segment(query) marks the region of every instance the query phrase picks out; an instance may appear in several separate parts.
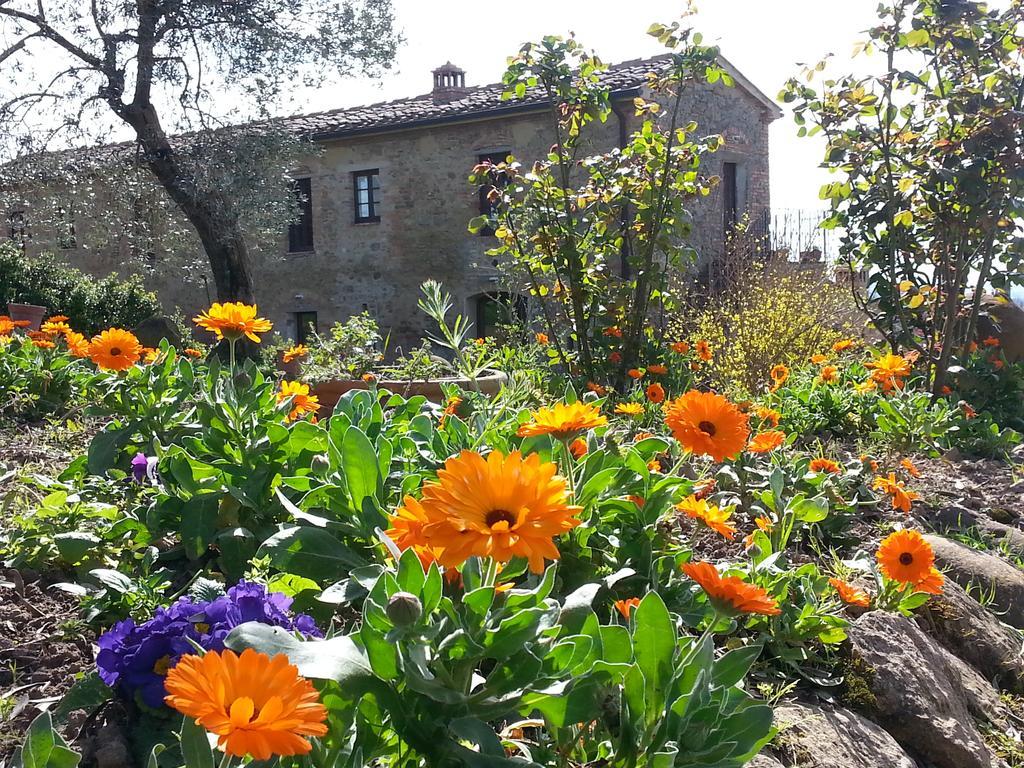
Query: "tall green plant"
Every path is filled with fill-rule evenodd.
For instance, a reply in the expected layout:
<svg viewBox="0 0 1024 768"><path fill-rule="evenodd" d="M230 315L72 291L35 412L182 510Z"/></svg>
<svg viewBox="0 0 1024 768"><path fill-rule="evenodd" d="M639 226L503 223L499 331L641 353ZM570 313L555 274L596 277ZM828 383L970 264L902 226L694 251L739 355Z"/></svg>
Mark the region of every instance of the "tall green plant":
<svg viewBox="0 0 1024 768"><path fill-rule="evenodd" d="M892 347L917 349L930 369L935 393L941 390L956 350L973 337L983 295L989 289L1007 289L1021 280L1024 252L1019 223L1024 212L1024 112L1024 38L1021 33L1024 11L1021 0L1014 0L1002 11L971 0L898 0L879 5L879 21L856 48L864 54L880 54L886 61L880 74L864 77L848 75L826 80L817 90L810 84L825 62L805 71L806 82L792 78L780 96L791 105L802 136L823 133L828 143L823 164L841 178L822 187L821 197L832 202L833 213L824 226L841 229L840 252L855 270L867 271L867 295L859 301Z"/></svg>
<svg viewBox="0 0 1024 768"><path fill-rule="evenodd" d="M472 232L492 227L500 243L489 253L499 257L513 280L524 282L538 298L556 360L571 365L589 380L624 379L625 371L637 364L646 339L664 333L647 322L657 309L670 309L673 304L667 278L677 268L692 261L695 252L684 244L690 231L687 203L709 193L714 181L700 175L701 157L722 145L721 136L695 137L696 123L686 121L679 112L685 88L698 80L731 84L729 76L717 64L718 49L701 45L699 36L677 25L653 25L650 32L670 49L667 65L651 80L651 89L665 105L637 98L634 107L643 124L616 151L586 156L599 125L606 122L614 111L607 82L600 76L606 65L573 38L548 37L526 45L513 57L504 78L505 98L521 98L530 90L549 102L552 147L527 173L514 158L497 165L483 164L474 169L471 183L493 185L489 195L495 215L478 217L469 224ZM609 338L616 345L609 355Z"/></svg>

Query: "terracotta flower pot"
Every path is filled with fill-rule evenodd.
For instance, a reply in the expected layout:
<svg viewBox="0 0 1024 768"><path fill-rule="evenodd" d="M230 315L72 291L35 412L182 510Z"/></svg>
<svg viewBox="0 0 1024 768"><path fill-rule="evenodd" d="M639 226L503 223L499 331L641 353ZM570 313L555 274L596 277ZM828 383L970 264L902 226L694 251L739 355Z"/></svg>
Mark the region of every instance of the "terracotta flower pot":
<svg viewBox="0 0 1024 768"><path fill-rule="evenodd" d="M473 390L473 384L469 379L458 377L410 381L377 379L376 386L380 389L385 389L408 398L420 395L435 403L442 403L445 397L441 385L455 385L464 390L469 391ZM320 416L328 416L342 395L353 390L369 390L370 384L361 380L334 380L319 383L313 386L312 391L318 398L322 407ZM481 392L489 396L495 396L507 380L507 375L499 371L491 371L475 380Z"/></svg>
<svg viewBox="0 0 1024 768"><path fill-rule="evenodd" d="M28 329L33 330L39 330L43 320L47 313L47 307L38 305L10 302L8 305L8 313L12 320L19 321L29 321Z"/></svg>

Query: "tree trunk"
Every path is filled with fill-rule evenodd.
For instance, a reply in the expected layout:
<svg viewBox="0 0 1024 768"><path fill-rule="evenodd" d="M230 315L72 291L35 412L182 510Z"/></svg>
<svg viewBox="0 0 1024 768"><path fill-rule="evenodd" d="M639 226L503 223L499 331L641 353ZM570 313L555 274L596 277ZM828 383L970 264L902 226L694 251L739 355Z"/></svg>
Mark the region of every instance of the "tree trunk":
<svg viewBox="0 0 1024 768"><path fill-rule="evenodd" d="M126 109L120 112L122 118L134 128L139 142L144 152L144 160L161 185L196 230L207 256L213 274L218 300L225 301L256 302L249 255L243 232L232 202L220 192L205 192L196 188L194 177L184 165L164 133L154 109L150 106L140 109Z"/></svg>

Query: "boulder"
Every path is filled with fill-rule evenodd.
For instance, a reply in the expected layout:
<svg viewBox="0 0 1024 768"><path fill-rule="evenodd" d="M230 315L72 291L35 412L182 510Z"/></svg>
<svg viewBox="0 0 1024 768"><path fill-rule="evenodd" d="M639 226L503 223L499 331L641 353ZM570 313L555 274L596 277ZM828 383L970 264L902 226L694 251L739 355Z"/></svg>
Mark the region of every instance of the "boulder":
<svg viewBox="0 0 1024 768"><path fill-rule="evenodd" d="M976 726L972 712L982 711L983 705L977 695L966 691L962 676L963 671L951 661L953 657L924 633L909 619L898 614L874 611L860 617L847 629L854 658L871 671L867 683L873 696L871 716L905 748L911 750L939 768L995 768L1001 764L990 752Z"/></svg>
<svg viewBox="0 0 1024 768"><path fill-rule="evenodd" d="M154 315L138 324L132 331L143 346L157 348L161 342L164 338L173 346L180 349L182 345L182 335L180 330L171 319L160 315Z"/></svg>
<svg viewBox="0 0 1024 768"><path fill-rule="evenodd" d="M878 725L849 710L829 705L803 702L787 702L775 708L775 725L781 731L778 740L783 757L789 764L809 768L916 768L916 764L904 751L892 736Z"/></svg>
<svg viewBox="0 0 1024 768"><path fill-rule="evenodd" d="M980 340L992 335L1000 341L1000 348L1010 362L1024 360L1024 310L1012 302L993 296L985 296L982 300L983 313L978 320L978 336Z"/></svg>
<svg viewBox="0 0 1024 768"><path fill-rule="evenodd" d="M992 604L1002 618L1013 627L1024 630L1024 573L996 555L972 549L960 543L935 535L925 535L934 550L938 565L959 585L966 588L970 585L981 589L988 594L992 594Z"/></svg>
<svg viewBox="0 0 1024 768"><path fill-rule="evenodd" d="M934 511L929 516L936 526L945 530L961 531L974 528L988 538L1000 540L1008 549L1024 557L1024 532L1014 526L995 520L989 515L958 504L952 504Z"/></svg>
<svg viewBox="0 0 1024 768"><path fill-rule="evenodd" d="M1003 689L1016 693L1024 693L1024 656L1018 634L999 621L956 583L950 579L944 584L943 594L930 599L918 616L919 625L949 651L978 670L994 684Z"/></svg>

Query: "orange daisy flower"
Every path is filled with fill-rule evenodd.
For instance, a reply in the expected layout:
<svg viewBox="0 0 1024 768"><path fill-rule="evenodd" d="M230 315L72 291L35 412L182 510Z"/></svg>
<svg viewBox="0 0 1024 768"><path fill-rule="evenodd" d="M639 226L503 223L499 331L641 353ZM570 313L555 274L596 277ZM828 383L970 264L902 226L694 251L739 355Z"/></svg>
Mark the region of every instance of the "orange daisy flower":
<svg viewBox="0 0 1024 768"><path fill-rule="evenodd" d="M215 334L218 340L225 339L233 341L245 337L256 343L260 343L260 337L256 334L268 332L273 328L272 323L264 318L257 317L257 307L239 302L227 302L223 303L215 303L206 311L192 319L197 325Z"/></svg>
<svg viewBox="0 0 1024 768"><path fill-rule="evenodd" d="M695 484L693 488L695 498L700 499L705 499L715 492L717 485L715 478L708 478Z"/></svg>
<svg viewBox="0 0 1024 768"><path fill-rule="evenodd" d="M606 425L607 417L601 415L599 409L594 405L578 401L570 404L559 403L551 407L540 408L531 415L531 421L521 426L516 434L521 437L525 437L549 434L560 440L569 440L578 436L584 431Z"/></svg>
<svg viewBox="0 0 1024 768"><path fill-rule="evenodd" d="M953 392L952 388L947 385L943 385L940 389L940 394L947 396L952 394Z"/></svg>
<svg viewBox="0 0 1024 768"><path fill-rule="evenodd" d="M586 387L589 391L593 392L599 396L603 396L607 393L607 389L603 386L599 384L592 381L588 381Z"/></svg>
<svg viewBox="0 0 1024 768"><path fill-rule="evenodd" d="M644 376L644 371L639 369L634 368L627 371L627 375L634 380L638 380Z"/></svg>
<svg viewBox="0 0 1024 768"><path fill-rule="evenodd" d="M96 365L105 370L121 371L130 368L140 359L143 348L135 335L128 331L117 328L110 328L93 337L89 344L89 357Z"/></svg>
<svg viewBox="0 0 1024 768"><path fill-rule="evenodd" d="M71 331L64 335L68 350L71 355L78 358L85 358L89 356L89 342L82 333Z"/></svg>
<svg viewBox="0 0 1024 768"><path fill-rule="evenodd" d="M648 469L653 472L661 472L662 469L661 464L657 459L653 459L649 461L648 460L647 465Z"/></svg>
<svg viewBox="0 0 1024 768"><path fill-rule="evenodd" d="M186 655L169 671L165 680L167 704L188 717L218 737L218 745L225 753L237 757L250 756L257 760L267 760L275 756L307 755L312 747L307 737L325 736L327 712L312 684L300 675L283 653L271 657L247 648L240 656L229 650L208 652L202 656Z"/></svg>
<svg viewBox="0 0 1024 768"><path fill-rule="evenodd" d="M900 466L911 476L918 479L921 475L920 471L912 461L908 458L903 458L900 462Z"/></svg>
<svg viewBox="0 0 1024 768"><path fill-rule="evenodd" d="M752 439L747 447L747 451L753 453L768 453L777 449L782 445L786 437L785 433L779 430L769 430L757 433Z"/></svg>
<svg viewBox="0 0 1024 768"><path fill-rule="evenodd" d="M309 348L305 345L301 344L297 344L285 349L282 355L282 359L284 363L289 363L295 360L306 356L309 352Z"/></svg>
<svg viewBox="0 0 1024 768"><path fill-rule="evenodd" d="M828 358L825 354L816 354L811 356L810 361L814 364L819 365L827 362Z"/></svg>
<svg viewBox="0 0 1024 768"><path fill-rule="evenodd" d="M633 610L639 606L640 600L637 596L632 598L616 600L613 605L625 619L628 620Z"/></svg>
<svg viewBox="0 0 1024 768"><path fill-rule="evenodd" d="M58 323L65 323L69 322L69 317L61 314L57 314L47 318L47 322Z"/></svg>
<svg viewBox="0 0 1024 768"><path fill-rule="evenodd" d="M833 344L832 349L833 353L840 353L849 349L855 346L857 342L853 339L842 339Z"/></svg>
<svg viewBox="0 0 1024 768"><path fill-rule="evenodd" d="M605 328L602 332L604 336L616 338L622 338L624 332L617 326L611 326Z"/></svg>
<svg viewBox="0 0 1024 768"><path fill-rule="evenodd" d="M876 557L881 571L885 577L898 582L916 585L932 577L932 572L935 560L934 553L931 546L917 530L906 529L892 533L881 542Z"/></svg>
<svg viewBox="0 0 1024 768"><path fill-rule="evenodd" d="M720 462L733 457L741 451L749 435L748 418L724 397L714 393L692 390L667 404L665 419L675 438L683 447L695 454L711 456L714 460Z"/></svg>
<svg viewBox="0 0 1024 768"><path fill-rule="evenodd" d="M518 556L528 559L531 572L542 573L545 559L557 560L560 554L552 539L580 524L574 516L581 508L567 504L565 480L558 476L555 464L541 461L537 453L524 458L518 451L506 456L494 450L486 457L468 450L446 461L445 468L438 472L438 482L425 484L420 501L408 495L395 516L429 520L422 527L418 543L438 551L438 560L446 567L458 567L470 556L491 557L502 563Z"/></svg>
<svg viewBox="0 0 1024 768"><path fill-rule="evenodd" d="M535 335L535 339L536 343L542 346L545 346L549 344L549 338L547 334L538 331Z"/></svg>
<svg viewBox="0 0 1024 768"><path fill-rule="evenodd" d="M41 332L51 335L63 335L73 330L71 328L65 321L56 321L51 318L42 324L40 328Z"/></svg>
<svg viewBox="0 0 1024 768"><path fill-rule="evenodd" d="M189 357L196 359L203 357L203 351L193 348L184 348L183 353Z"/></svg>
<svg viewBox="0 0 1024 768"><path fill-rule="evenodd" d="M765 407L758 407L755 412L757 416L770 426L774 428L778 426L781 418L781 413L777 410Z"/></svg>
<svg viewBox="0 0 1024 768"><path fill-rule="evenodd" d="M933 566L922 580L914 584L914 588L915 592L921 592L934 595L942 594L944 582L944 576L938 569Z"/></svg>
<svg viewBox="0 0 1024 768"><path fill-rule="evenodd" d="M439 426L443 427L446 422L451 416L456 415L458 409L461 405L463 401L461 397L453 396L447 400L445 408L439 420Z"/></svg>
<svg viewBox="0 0 1024 768"><path fill-rule="evenodd" d="M639 442L645 440L649 438L654 437L654 433L643 431L637 433L633 438L635 442Z"/></svg>
<svg viewBox="0 0 1024 768"><path fill-rule="evenodd" d="M737 529L729 521L733 513L733 507L723 509L693 494L687 497L674 506L676 510L693 519L701 521L709 528L715 531L727 539L733 540Z"/></svg>
<svg viewBox="0 0 1024 768"><path fill-rule="evenodd" d="M961 407L965 418L969 419L973 419L977 416L977 412L973 407L966 403L962 403Z"/></svg>
<svg viewBox="0 0 1024 768"><path fill-rule="evenodd" d="M684 341L675 342L670 345L670 349L674 352L678 354L685 354L689 352L690 346L688 342Z"/></svg>
<svg viewBox="0 0 1024 768"><path fill-rule="evenodd" d="M644 498L640 496L636 495L630 495L626 498L639 508L643 508L646 502Z"/></svg>
<svg viewBox="0 0 1024 768"><path fill-rule="evenodd" d="M709 362L713 356L712 349L709 343L705 340L699 340L696 345L696 353L699 359L705 362Z"/></svg>
<svg viewBox="0 0 1024 768"><path fill-rule="evenodd" d="M770 391L775 392L788 380L790 373L789 368L783 364L778 364L771 368L769 374L772 381L772 385Z"/></svg>
<svg viewBox="0 0 1024 768"><path fill-rule="evenodd" d="M773 616L781 613L777 601L773 599L760 587L747 583L735 576L722 577L711 563L700 561L684 564L680 567L688 576L699 584L715 608L723 614L733 616L745 613Z"/></svg>
<svg viewBox="0 0 1024 768"><path fill-rule="evenodd" d="M811 472L831 474L839 473L841 469L840 465L836 462L826 458L821 457L813 459L810 463L809 468Z"/></svg>
<svg viewBox="0 0 1024 768"><path fill-rule="evenodd" d="M859 394L865 394L877 390L877 384L875 380L869 378L868 380L854 385L854 390Z"/></svg>
<svg viewBox="0 0 1024 768"><path fill-rule="evenodd" d="M997 337L989 336L982 341L983 345L987 347L1000 347L1000 341Z"/></svg>
<svg viewBox="0 0 1024 768"><path fill-rule="evenodd" d="M622 354L616 351L608 354L608 361L613 364L618 364L622 362Z"/></svg>
<svg viewBox="0 0 1024 768"><path fill-rule="evenodd" d="M14 321L9 316L3 315L0 318L0 336L9 336L16 328Z"/></svg>
<svg viewBox="0 0 1024 768"><path fill-rule="evenodd" d="M281 387L276 396L279 404L289 400L291 408L285 419L288 423L308 413L316 413L320 408L318 396L310 394L309 386L300 382L292 381L281 381Z"/></svg>
<svg viewBox="0 0 1024 768"><path fill-rule="evenodd" d="M876 477L873 484L873 488L884 492L892 497L892 507L908 514L911 510L912 502L920 498L919 494L913 491L907 490L902 482L898 481L894 473L889 473L888 477Z"/></svg>
<svg viewBox="0 0 1024 768"><path fill-rule="evenodd" d="M653 403L658 404L662 403L665 399L666 395L664 388L659 382L655 382L646 387L645 394L648 400Z"/></svg>
<svg viewBox="0 0 1024 768"><path fill-rule="evenodd" d="M849 584L837 578L830 578L829 583L837 592L841 600L847 604L865 608L869 607L871 599L869 593L864 590Z"/></svg>
<svg viewBox="0 0 1024 768"><path fill-rule="evenodd" d="M871 379L883 387L883 391L888 392L894 388L903 389L903 379L912 372L912 363L903 356L889 353L882 356L873 362L865 363L865 367L871 370Z"/></svg>
<svg viewBox="0 0 1024 768"><path fill-rule="evenodd" d="M43 349L52 349L56 346L55 342L48 339L42 338L31 338L30 340L33 345L38 348Z"/></svg>
<svg viewBox="0 0 1024 768"><path fill-rule="evenodd" d="M644 408L640 403L628 402L626 403L620 403L615 406L614 412L621 415L636 416L642 415L644 412Z"/></svg>
<svg viewBox="0 0 1024 768"><path fill-rule="evenodd" d="M570 444L569 448L570 452L574 458L579 459L588 453L588 443L582 438L577 438Z"/></svg>
<svg viewBox="0 0 1024 768"><path fill-rule="evenodd" d="M819 378L819 382L825 384L835 383L839 378L838 368L833 365L826 365L821 368Z"/></svg>
<svg viewBox="0 0 1024 768"><path fill-rule="evenodd" d="M647 366L647 373L654 375L664 375L668 373L668 369L667 366L660 364L654 364Z"/></svg>

